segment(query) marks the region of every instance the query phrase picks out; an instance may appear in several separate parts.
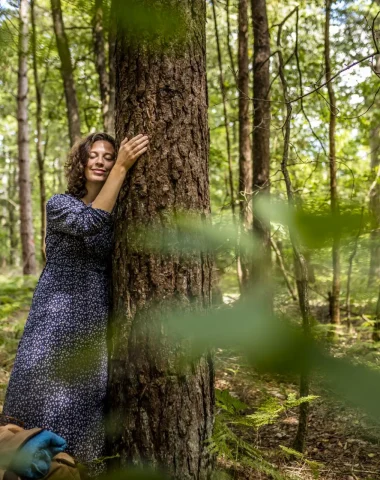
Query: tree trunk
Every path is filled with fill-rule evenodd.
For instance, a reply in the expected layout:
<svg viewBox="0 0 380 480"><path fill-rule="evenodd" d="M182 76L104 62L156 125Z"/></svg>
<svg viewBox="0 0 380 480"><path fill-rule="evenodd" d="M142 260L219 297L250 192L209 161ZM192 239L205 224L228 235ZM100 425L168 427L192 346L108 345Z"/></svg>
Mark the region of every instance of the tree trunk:
<svg viewBox="0 0 380 480"><path fill-rule="evenodd" d="M186 371L178 371L177 359L181 358L182 346L168 343L163 319L174 310L201 310L211 305L212 267L209 254L197 251L153 252L144 249L144 239L151 235L161 245L167 245L168 239L164 231L165 225L175 236L181 227L175 225L173 214L184 210L207 223L210 215L208 172L209 132L207 114L206 51L205 38L206 0L172 2L170 13L177 19L173 25L186 35L182 37L171 29L161 31L159 22L154 22L154 14L162 17L163 3L159 0L151 0L149 6L140 0L129 0L127 10L123 10L123 2L119 0L116 51L116 123L117 141L142 133L150 134L150 147L128 175L116 209L115 248L113 259L113 299L109 398L111 413L111 454L120 454L120 466L146 464L164 469L175 479L210 479L213 460L204 443L212 433L214 401L214 378L212 358L208 353L186 367ZM146 32L144 37L136 35L137 24L129 25L128 19L137 18L142 5L145 17L150 19L153 33ZM136 224L145 231L136 233Z"/></svg>
<svg viewBox="0 0 380 480"><path fill-rule="evenodd" d="M331 209L332 215L339 216L339 207L337 181L337 174L336 151L335 141L336 121L336 100L332 82L330 82L331 76L330 43L330 21L332 0L326 0L325 38L325 59L326 81L329 82L327 86L329 98L329 156L330 178L330 187ZM330 294L330 300L331 322L334 324L340 324L340 303L339 299L340 293L340 241L339 234L335 234L333 241L332 253L333 273L333 277L332 290Z"/></svg>
<svg viewBox="0 0 380 480"><path fill-rule="evenodd" d="M377 180L370 192L369 205L369 210L371 214L372 226L371 224L370 247L370 264L368 282L368 286L373 285L380 277L380 185L378 179L378 171L380 167L380 126L378 125L371 129L370 134L371 166L372 177Z"/></svg>
<svg viewBox="0 0 380 480"><path fill-rule="evenodd" d="M292 227L288 227L293 250L295 262L295 270L297 286L299 305L302 318L302 324L305 335L309 337L311 326L311 318L309 298L308 267L302 251L297 232ZM281 36L284 21L279 26L277 40L277 46L279 61L279 74L283 91L284 100L286 104L286 116L283 155L281 167L285 182L289 206L293 208L297 205L292 184L288 169L291 124L292 110L292 106L289 101L288 85L285 75L285 64L282 53ZM300 405L299 423L293 446L296 451L304 452L306 442L308 427L309 403L305 402ZM309 395L310 385L308 367L304 364L300 378L300 397L306 397Z"/></svg>
<svg viewBox="0 0 380 480"><path fill-rule="evenodd" d="M254 43L253 74L253 143L252 147L253 169L253 183L252 187L253 197L253 206L255 200L262 196L268 196L270 189L270 86L270 41L266 5L266 0L251 0ZM252 278L256 284L266 282L270 274L271 253L270 244L270 226L260 219L253 208L253 230L255 235L260 241L262 250L261 261L255 263L252 267Z"/></svg>
<svg viewBox="0 0 380 480"><path fill-rule="evenodd" d="M69 46L64 26L61 5L61 0L51 0L51 4L54 28L59 56L61 61L61 74L64 86L68 119L70 143L72 145L81 137L80 124L80 119L78 103L76 92Z"/></svg>
<svg viewBox="0 0 380 480"><path fill-rule="evenodd" d="M34 237L32 217L32 205L31 190L30 169L29 146L28 115L28 88L27 67L29 24L29 5L28 0L21 0L19 10L19 44L18 95L17 99L18 105L18 150L19 172L19 192L20 214L20 228L22 245L23 271L23 275L32 275L36 274L36 263Z"/></svg>
<svg viewBox="0 0 380 480"><path fill-rule="evenodd" d="M95 0L93 23L93 40L96 68L99 78L100 95L102 106L103 128L105 132L109 133L112 127L109 109L109 78L107 70L107 67L104 36L103 19L104 15L103 8L103 0Z"/></svg>
<svg viewBox="0 0 380 480"><path fill-rule="evenodd" d="M30 4L31 6L32 41L33 63L34 80L36 95L36 155L37 161L40 192L40 204L41 226L40 234L41 236L41 257L44 263L46 262L45 249L46 221L46 192L45 183L44 160L42 141L42 95L38 72L36 42L35 2L34 0L31 0Z"/></svg>
<svg viewBox="0 0 380 480"><path fill-rule="evenodd" d="M252 213L249 207L250 198L252 187L252 169L251 154L249 104L249 74L248 43L248 0L240 0L239 5L239 27L238 74L239 108L239 196L240 218L240 226L246 230L251 229L252 219ZM241 277L240 282L242 289L246 290L248 288L249 274L249 259L245 257L244 252L239 251Z"/></svg>
<svg viewBox="0 0 380 480"><path fill-rule="evenodd" d="M8 213L9 239L10 250L9 251L9 265L15 267L17 266L18 260L17 251L18 253L18 246L17 223L17 204L15 200L17 195L17 162L13 161L9 161L9 181L7 185L7 190L9 202Z"/></svg>
<svg viewBox="0 0 380 480"><path fill-rule="evenodd" d="M115 59L114 57L115 53L116 31L116 18L114 4L114 0L111 0L111 6L109 19L108 38L108 45L109 57L108 61L109 65L109 108L108 106L109 118L108 133L115 136L115 78L116 74L115 67Z"/></svg>

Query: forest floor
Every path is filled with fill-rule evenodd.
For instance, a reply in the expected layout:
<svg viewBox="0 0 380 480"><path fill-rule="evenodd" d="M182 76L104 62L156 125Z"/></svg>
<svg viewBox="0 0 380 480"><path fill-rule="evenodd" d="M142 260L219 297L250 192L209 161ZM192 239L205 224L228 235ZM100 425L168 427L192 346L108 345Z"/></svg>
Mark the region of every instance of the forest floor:
<svg viewBox="0 0 380 480"><path fill-rule="evenodd" d="M298 425L298 407L292 408L284 412L271 424L256 428L249 426L231 426L236 438L240 439L258 450L265 460L269 461L277 470L279 475L306 480L317 478L324 480L361 480L380 479L380 422L376 426L361 411L343 404L322 387L318 379L313 379L311 393L319 397L310 403L309 425L305 453L302 457L296 458L285 451L283 447L292 448ZM297 378L276 375L260 374L244 364L244 360L232 351L218 350L215 357L216 375L216 390L221 391L228 391L231 396L238 399L249 407L243 415L257 411L257 408L270 398L274 399L280 403L285 401L289 395L298 393ZM35 284L35 280L31 278L26 282L16 277L10 281L0 276L0 318L1 324L0 347L0 411L18 343L28 313ZM356 332L360 333L353 336L343 335L333 348L338 356L349 355L377 365L380 358L380 349L369 342L369 330L364 328L358 322ZM228 460L221 454L218 458L218 467L221 473L220 477L216 473L215 480L224 478L265 480L273 477L247 465L238 452L235 461ZM326 314L324 307L319 305L319 311L313 313L320 317Z"/></svg>

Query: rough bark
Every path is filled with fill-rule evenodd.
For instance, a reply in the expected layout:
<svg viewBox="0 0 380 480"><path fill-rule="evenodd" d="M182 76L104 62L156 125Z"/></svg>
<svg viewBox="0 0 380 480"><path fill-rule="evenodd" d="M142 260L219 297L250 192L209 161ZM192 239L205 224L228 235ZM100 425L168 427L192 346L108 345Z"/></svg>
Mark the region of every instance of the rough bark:
<svg viewBox="0 0 380 480"><path fill-rule="evenodd" d="M253 164L253 182L252 186L253 202L261 196L268 196L270 191L270 65L270 41L266 5L266 0L251 0L254 43L253 70L253 138L252 152ZM256 282L261 283L269 277L271 259L270 240L270 226L257 217L253 208L253 230L255 235L260 241L262 250L261 261L257 262L252 266L252 277Z"/></svg>
<svg viewBox="0 0 380 480"><path fill-rule="evenodd" d="M329 99L329 157L330 179L330 191L331 211L333 215L339 215L339 205L337 179L336 147L335 143L336 121L336 100L332 82L330 82L331 76L330 41L330 21L332 0L326 0L325 36L324 40L325 48L325 70L326 81L329 82L327 86ZM340 302L339 298L340 294L340 240L339 235L335 235L333 241L332 253L333 275L332 290L329 295L330 301L331 322L334 324L340 324Z"/></svg>
<svg viewBox="0 0 380 480"><path fill-rule="evenodd" d="M32 213L31 185L30 172L29 143L28 116L28 91L27 62L29 38L29 5L28 0L21 0L19 10L19 38L18 55L19 59L18 72L18 94L17 98L18 108L17 116L18 122L18 153L19 177L20 228L22 247L23 269L23 275L36 275L36 263Z"/></svg>
<svg viewBox="0 0 380 480"><path fill-rule="evenodd" d="M249 207L250 196L252 189L252 168L251 153L250 130L251 129L249 109L249 69L248 46L248 0L241 0L239 3L239 27L238 40L239 44L238 57L238 80L239 102L239 193L240 223L241 227L248 231L251 227L252 221L252 212ZM249 259L245 258L244 254L240 251L240 268L241 274L240 283L243 289L247 289L249 281Z"/></svg>
<svg viewBox="0 0 380 480"><path fill-rule="evenodd" d="M209 254L192 249L188 251L154 252L144 249L144 240L151 235L160 246L168 245L165 227L176 237L181 227L175 225L173 215L185 210L208 224L210 209L208 173L209 132L207 114L206 52L205 41L206 0L169 1L171 12L182 25L183 37L177 37L169 31L162 32L156 22L151 23L157 31L142 38L129 24L124 29L123 18L132 18L143 4L140 0L131 0L126 11L118 10L116 53L116 141L142 133L150 134L150 146L129 174L121 191L116 209L115 247L113 259L113 296L109 401L111 416L110 454L120 453L120 466L148 464L166 471L175 479L209 479L213 463L204 442L212 433L214 400L214 379L212 357L208 354L178 370L177 360L182 357L182 342L175 345L168 342L163 319L173 311L202 310L211 305L212 267ZM148 6L144 3L144 14L148 17L161 14L162 1L152 0Z"/></svg>
<svg viewBox="0 0 380 480"><path fill-rule="evenodd" d="M70 144L72 145L81 137L80 124L80 119L78 103L74 79L72 63L68 41L65 31L62 13L61 0L51 0L51 3L53 22L59 56L61 61L61 76L63 81L66 103L68 120Z"/></svg>
<svg viewBox="0 0 380 480"><path fill-rule="evenodd" d="M101 97L102 108L103 128L105 132L109 133L112 128L112 118L110 118L109 103L109 75L107 71L107 63L105 47L104 30L103 24L104 20L103 0L95 0L93 23L93 43L96 69L98 74L99 79L100 99Z"/></svg>
<svg viewBox="0 0 380 480"><path fill-rule="evenodd" d="M36 98L36 154L38 170L38 175L40 190L40 205L41 227L40 233L41 237L41 242L40 246L41 252L41 257L44 263L46 262L45 249L46 221L46 193L45 182L44 159L42 141L42 91L38 71L37 61L36 38L35 5L35 1L31 0L30 4L31 6L32 41L33 67L34 79Z"/></svg>

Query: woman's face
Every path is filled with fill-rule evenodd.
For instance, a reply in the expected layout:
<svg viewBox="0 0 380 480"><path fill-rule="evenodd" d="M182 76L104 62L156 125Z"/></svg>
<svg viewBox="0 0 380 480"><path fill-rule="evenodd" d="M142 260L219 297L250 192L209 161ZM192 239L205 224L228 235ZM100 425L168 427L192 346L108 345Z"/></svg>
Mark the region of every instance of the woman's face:
<svg viewBox="0 0 380 480"><path fill-rule="evenodd" d="M88 182L100 182L104 183L106 180L115 163L115 152L112 144L104 140L100 140L93 143L92 147L91 147L87 163L85 167L85 176Z"/></svg>

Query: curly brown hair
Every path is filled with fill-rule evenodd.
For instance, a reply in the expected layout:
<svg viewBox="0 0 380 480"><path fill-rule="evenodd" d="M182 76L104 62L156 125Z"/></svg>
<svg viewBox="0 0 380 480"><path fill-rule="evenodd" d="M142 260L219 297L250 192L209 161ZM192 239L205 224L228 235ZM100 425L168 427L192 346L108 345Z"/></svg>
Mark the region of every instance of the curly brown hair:
<svg viewBox="0 0 380 480"><path fill-rule="evenodd" d="M106 141L113 145L116 154L116 141L112 136L104 132L96 132L86 136L86 137L77 141L72 147L64 166L65 174L68 183L67 184L66 194L70 194L78 198L83 198L88 192L85 186L86 180L84 171L89 157L92 145L97 141Z"/></svg>

